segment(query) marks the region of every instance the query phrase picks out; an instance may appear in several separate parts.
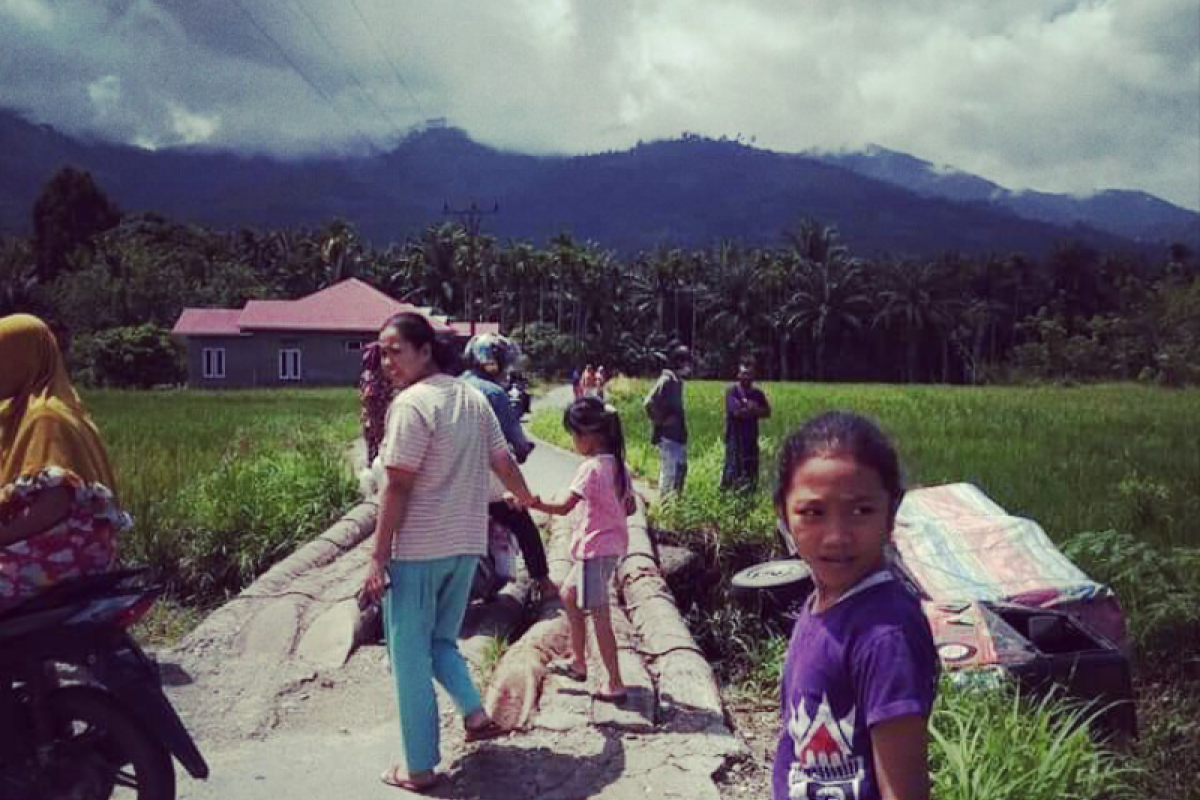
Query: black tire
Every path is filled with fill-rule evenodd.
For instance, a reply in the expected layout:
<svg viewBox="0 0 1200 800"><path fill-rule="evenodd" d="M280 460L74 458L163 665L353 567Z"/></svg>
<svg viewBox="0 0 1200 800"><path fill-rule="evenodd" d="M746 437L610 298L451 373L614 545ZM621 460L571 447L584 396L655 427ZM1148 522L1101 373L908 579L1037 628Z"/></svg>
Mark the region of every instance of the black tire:
<svg viewBox="0 0 1200 800"><path fill-rule="evenodd" d="M141 800L174 800L176 796L175 775L171 756L164 746L154 741L138 723L104 691L86 687L70 687L55 691L47 700L56 730L55 752L62 756L63 763L50 780L47 788L60 794L48 794L48 798L82 798L106 800L119 790L123 793L115 796ZM76 785L86 780L91 780L92 790ZM117 787L111 785L114 778L120 780ZM108 785L108 791L96 789Z"/></svg>

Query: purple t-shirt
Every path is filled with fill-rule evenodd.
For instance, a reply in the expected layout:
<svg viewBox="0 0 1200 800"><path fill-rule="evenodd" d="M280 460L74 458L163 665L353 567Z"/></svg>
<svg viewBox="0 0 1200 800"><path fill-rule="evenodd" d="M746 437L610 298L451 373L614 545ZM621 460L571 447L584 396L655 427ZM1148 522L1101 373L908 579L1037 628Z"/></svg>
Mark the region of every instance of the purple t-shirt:
<svg viewBox="0 0 1200 800"><path fill-rule="evenodd" d="M805 606L794 627L781 683L781 711L783 728L774 763L773 800L815 800L822 797L843 800L879 800L869 728L883 721L915 713L928 718L933 704L939 667L930 628L917 600L901 582L884 572L868 577L839 602L819 615L811 612L811 602Z"/></svg>

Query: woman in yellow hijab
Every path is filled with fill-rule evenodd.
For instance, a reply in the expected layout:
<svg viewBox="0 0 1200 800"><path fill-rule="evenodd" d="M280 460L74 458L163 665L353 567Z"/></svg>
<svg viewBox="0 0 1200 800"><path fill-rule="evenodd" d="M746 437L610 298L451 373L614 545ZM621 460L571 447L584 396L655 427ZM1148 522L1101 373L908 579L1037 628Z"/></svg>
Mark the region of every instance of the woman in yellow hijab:
<svg viewBox="0 0 1200 800"><path fill-rule="evenodd" d="M113 560L115 535L132 523L116 503L114 476L97 429L69 381L56 340L43 321L27 314L0 318L0 608L8 607L59 581L109 569Z"/></svg>

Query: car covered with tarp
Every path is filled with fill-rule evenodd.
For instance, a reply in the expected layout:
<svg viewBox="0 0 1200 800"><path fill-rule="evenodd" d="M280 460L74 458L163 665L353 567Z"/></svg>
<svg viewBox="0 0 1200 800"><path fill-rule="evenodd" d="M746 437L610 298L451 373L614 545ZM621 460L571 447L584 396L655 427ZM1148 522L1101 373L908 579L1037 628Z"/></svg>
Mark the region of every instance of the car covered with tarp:
<svg viewBox="0 0 1200 800"><path fill-rule="evenodd" d="M893 539L892 566L921 599L944 668L954 681L992 685L1010 677L1034 692L1056 684L1078 699L1097 704L1100 725L1108 730L1134 736L1136 725L1124 618L1116 595L1106 586L1091 579L1055 546L1038 522L1008 513L972 483L958 483L910 489L898 510ZM735 575L733 582L737 595L758 598L769 613L792 614L813 588L808 570L796 555L790 536L780 533L791 557L755 565Z"/></svg>

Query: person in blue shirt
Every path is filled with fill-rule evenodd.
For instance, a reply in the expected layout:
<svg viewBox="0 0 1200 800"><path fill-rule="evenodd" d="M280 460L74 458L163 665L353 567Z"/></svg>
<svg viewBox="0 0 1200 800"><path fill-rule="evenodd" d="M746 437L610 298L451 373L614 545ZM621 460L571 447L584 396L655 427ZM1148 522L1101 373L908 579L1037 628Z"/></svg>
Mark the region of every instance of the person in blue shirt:
<svg viewBox="0 0 1200 800"><path fill-rule="evenodd" d="M519 416L502 384L504 375L516 364L520 355L519 346L499 334L478 334L468 342L464 351L464 358L467 367L460 378L484 394L496 416L506 440L518 464L524 463L534 446L525 435L519 420ZM557 588L549 577L547 560L540 533L528 512L502 494L502 487L494 486L494 496L488 507L489 516L510 530L516 539L531 577L537 585L543 598L557 596Z"/></svg>

